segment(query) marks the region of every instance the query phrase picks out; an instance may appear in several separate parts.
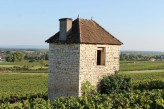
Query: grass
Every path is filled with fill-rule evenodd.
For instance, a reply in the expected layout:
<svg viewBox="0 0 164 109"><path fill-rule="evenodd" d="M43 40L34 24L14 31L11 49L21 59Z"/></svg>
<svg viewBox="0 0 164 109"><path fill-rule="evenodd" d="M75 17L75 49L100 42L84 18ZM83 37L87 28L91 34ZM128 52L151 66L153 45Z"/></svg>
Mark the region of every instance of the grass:
<svg viewBox="0 0 164 109"><path fill-rule="evenodd" d="M48 69L48 67L46 66L40 67L42 66L34 66L29 69L34 70L36 70L41 68L49 70Z"/></svg>
<svg viewBox="0 0 164 109"><path fill-rule="evenodd" d="M3 67L8 68L16 66L20 67L20 65L2 65L4 64L0 65L0 67Z"/></svg>

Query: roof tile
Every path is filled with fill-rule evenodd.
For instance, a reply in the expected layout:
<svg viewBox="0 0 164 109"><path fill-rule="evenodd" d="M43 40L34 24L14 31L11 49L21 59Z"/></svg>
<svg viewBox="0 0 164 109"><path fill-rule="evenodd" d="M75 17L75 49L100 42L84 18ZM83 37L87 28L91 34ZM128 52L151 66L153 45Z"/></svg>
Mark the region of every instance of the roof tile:
<svg viewBox="0 0 164 109"><path fill-rule="evenodd" d="M77 18L77 19L72 22L72 28L70 33L67 37L66 40L62 41L64 40L59 40L59 32L58 32L47 40L45 41L48 43L81 43L98 44L104 44L119 45L124 44L108 32L106 30L93 20L89 20Z"/></svg>

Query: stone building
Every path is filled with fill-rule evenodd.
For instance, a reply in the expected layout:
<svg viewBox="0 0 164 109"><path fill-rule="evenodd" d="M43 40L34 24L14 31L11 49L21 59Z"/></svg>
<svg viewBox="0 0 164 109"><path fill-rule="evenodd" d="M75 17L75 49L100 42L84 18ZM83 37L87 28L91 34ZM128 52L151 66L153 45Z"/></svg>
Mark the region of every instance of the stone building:
<svg viewBox="0 0 164 109"><path fill-rule="evenodd" d="M48 86L48 95L50 100L52 100L56 98L56 97L65 96L80 96L81 94L81 84L87 80L91 82L93 85L97 85L99 81L104 75L108 75L113 74L117 71L119 71L119 64L120 46L122 43L97 23L93 20L89 20L78 18L73 21L72 20L71 18L61 18L63 19L59 19L60 23L60 27L59 32L58 32L47 40L45 41L50 44L49 45L49 63Z"/></svg>

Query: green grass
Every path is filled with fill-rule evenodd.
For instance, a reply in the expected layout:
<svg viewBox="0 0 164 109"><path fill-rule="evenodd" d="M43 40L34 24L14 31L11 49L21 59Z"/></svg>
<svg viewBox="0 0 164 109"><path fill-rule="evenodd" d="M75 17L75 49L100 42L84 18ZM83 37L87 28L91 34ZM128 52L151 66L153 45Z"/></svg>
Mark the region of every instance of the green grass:
<svg viewBox="0 0 164 109"><path fill-rule="evenodd" d="M32 94L39 93L43 93L47 91L48 90L47 83L48 85L48 81L47 74L35 74L37 73L33 74L30 73L26 74L19 74L21 73L13 74L14 73L10 74L9 73L7 74L0 74L0 97L4 96L15 95L15 94L18 95L24 95L32 93Z"/></svg>
<svg viewBox="0 0 164 109"><path fill-rule="evenodd" d="M47 69L48 71L48 67L46 66L40 67L42 66L34 66L29 69L34 70L36 70L40 68Z"/></svg>
<svg viewBox="0 0 164 109"><path fill-rule="evenodd" d="M159 70L163 69L164 71L164 61L153 61L155 62L149 61L121 61L120 64L120 71L132 71L147 70Z"/></svg>
<svg viewBox="0 0 164 109"><path fill-rule="evenodd" d="M16 66L20 67L20 65L7 65L3 64L1 65L0 66L1 67L3 67L8 68Z"/></svg>

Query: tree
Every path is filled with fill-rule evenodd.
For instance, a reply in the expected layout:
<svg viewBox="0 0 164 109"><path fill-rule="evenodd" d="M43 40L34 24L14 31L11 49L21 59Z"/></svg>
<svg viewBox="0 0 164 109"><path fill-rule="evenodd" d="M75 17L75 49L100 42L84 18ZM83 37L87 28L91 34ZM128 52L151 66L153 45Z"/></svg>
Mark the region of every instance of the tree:
<svg viewBox="0 0 164 109"><path fill-rule="evenodd" d="M6 57L6 61L9 62L13 62L13 58L12 54L10 54Z"/></svg>
<svg viewBox="0 0 164 109"><path fill-rule="evenodd" d="M9 62L15 62L22 61L23 60L25 55L24 54L23 52L16 52L11 54L10 54L6 57L6 61Z"/></svg>

